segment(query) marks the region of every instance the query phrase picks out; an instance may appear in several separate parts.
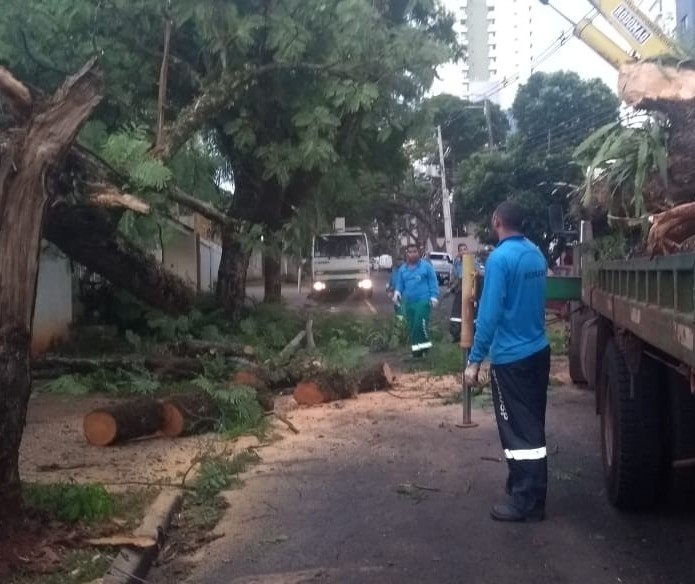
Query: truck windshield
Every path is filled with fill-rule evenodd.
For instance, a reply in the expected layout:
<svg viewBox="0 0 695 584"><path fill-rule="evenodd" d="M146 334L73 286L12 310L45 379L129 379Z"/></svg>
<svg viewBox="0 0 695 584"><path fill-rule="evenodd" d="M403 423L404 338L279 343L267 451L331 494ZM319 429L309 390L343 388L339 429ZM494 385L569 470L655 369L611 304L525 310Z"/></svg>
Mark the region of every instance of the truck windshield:
<svg viewBox="0 0 695 584"><path fill-rule="evenodd" d="M316 237L314 247L314 257L340 258L367 256L367 247L365 234L356 234L354 235L329 235Z"/></svg>

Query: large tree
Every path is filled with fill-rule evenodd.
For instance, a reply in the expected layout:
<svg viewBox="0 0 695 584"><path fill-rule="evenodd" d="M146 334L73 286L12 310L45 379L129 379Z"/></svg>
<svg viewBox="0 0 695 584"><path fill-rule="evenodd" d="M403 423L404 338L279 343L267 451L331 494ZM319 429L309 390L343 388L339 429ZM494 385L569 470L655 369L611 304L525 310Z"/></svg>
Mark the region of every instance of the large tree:
<svg viewBox="0 0 695 584"><path fill-rule="evenodd" d="M578 145L594 130L618 118L619 99L601 79L583 80L576 73L568 71L559 71L552 73L534 73L525 84L521 85L512 106L512 114L519 136L523 139L526 148L534 153L541 152L551 153Z"/></svg>
<svg viewBox="0 0 695 584"><path fill-rule="evenodd" d="M132 119L147 125L158 138L151 155L169 164L192 139L214 144L232 173L235 191L231 201L217 200L218 208L193 207L222 225L224 251L218 281L218 299L236 317L243 295L250 245L260 240L255 226L261 226L266 242L275 239L306 198L314 196L324 176L338 164L346 150L353 158L369 151L365 143L382 139L402 123L402 113L413 107L433 80L434 68L457 51L450 18L431 0L369 2L365 0L248 0L233 2L210 0L135 1L117 0L95 5L87 0L51 2L13 0L6 21L10 50L0 50L19 60L32 79L47 80L63 67L95 50L102 54L109 87L100 116L111 130ZM277 298L279 263L270 254L267 261L268 299ZM164 189L166 196L189 206L193 203L176 190ZM157 81L160 99L155 100Z"/></svg>
<svg viewBox="0 0 695 584"><path fill-rule="evenodd" d="M581 181L583 171L572 158L572 151L596 128L618 119L618 99L602 81L596 80L584 81L572 72L558 72L553 74L535 73L528 82L520 87L512 107L516 132L511 135L503 151L476 153L459 165L456 180L456 200L461 213L478 224L478 235L484 240L492 241L489 226L490 216L499 203L509 198L518 200L526 208L527 221L526 234L547 253L556 236L551 232L548 217L548 206L559 203L567 213L570 207L570 196Z"/></svg>
<svg viewBox="0 0 695 584"><path fill-rule="evenodd" d="M18 462L19 450L31 388L30 359L29 354L41 239L45 214L52 201L52 190L47 188L46 179L67 153L80 128L101 100L102 80L92 61L71 77L49 98L38 99L6 69L0 68L0 104L10 119L6 124L11 126L9 131L0 133L0 437L0 528L6 528L21 510L21 493Z"/></svg>

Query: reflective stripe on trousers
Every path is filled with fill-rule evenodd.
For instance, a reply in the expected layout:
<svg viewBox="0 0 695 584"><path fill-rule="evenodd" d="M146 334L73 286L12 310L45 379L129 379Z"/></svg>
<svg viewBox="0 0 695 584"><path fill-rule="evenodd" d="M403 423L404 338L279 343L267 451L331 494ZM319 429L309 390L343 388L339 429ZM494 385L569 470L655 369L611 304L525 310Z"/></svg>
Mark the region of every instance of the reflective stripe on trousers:
<svg viewBox="0 0 695 584"><path fill-rule="evenodd" d="M539 460L547 457L547 451L546 447L540 447L542 448L513 450L505 449L505 457L509 460L515 460L519 461L524 460Z"/></svg>

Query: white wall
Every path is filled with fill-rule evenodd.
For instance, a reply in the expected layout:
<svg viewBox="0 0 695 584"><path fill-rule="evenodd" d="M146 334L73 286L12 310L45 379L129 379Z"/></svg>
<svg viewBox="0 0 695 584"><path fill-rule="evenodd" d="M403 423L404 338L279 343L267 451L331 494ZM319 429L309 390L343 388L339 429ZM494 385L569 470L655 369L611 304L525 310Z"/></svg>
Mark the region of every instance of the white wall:
<svg viewBox="0 0 695 584"><path fill-rule="evenodd" d="M43 355L55 342L66 340L69 335L73 315L72 304L72 280L69 259L50 251L49 247L45 247L40 256L37 292L33 326L32 351L33 356Z"/></svg>
<svg viewBox="0 0 695 584"><path fill-rule="evenodd" d="M182 278L194 288L197 288L198 280L197 250L196 235L192 232L185 232L176 230L166 242L165 241L163 254L165 267Z"/></svg>
<svg viewBox="0 0 695 584"><path fill-rule="evenodd" d="M221 247L217 244L201 238L199 241L200 267L200 290L203 292L211 292L215 290L221 257Z"/></svg>

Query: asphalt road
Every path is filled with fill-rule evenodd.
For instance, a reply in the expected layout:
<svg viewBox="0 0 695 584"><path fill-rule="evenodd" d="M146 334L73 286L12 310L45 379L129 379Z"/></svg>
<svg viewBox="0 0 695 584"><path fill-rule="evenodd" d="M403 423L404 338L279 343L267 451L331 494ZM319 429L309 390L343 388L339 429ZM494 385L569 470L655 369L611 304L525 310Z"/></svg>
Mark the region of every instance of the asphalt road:
<svg viewBox="0 0 695 584"><path fill-rule="evenodd" d="M357 316L377 316L384 317L394 315L394 310L392 300L386 292L386 285L390 276L390 272L372 272L371 278L374 283L372 299L366 299L358 293L336 293L328 297L317 300L309 298L309 284L305 283L300 292L295 284L283 284L283 300L289 307L300 310L323 311L333 314L349 314ZM439 290L442 302L433 315L433 319L440 320L446 320L450 312L452 298L446 296L448 288L443 287ZM255 283L247 286L247 295L258 301L262 300L264 292L262 284Z"/></svg>
<svg viewBox="0 0 695 584"><path fill-rule="evenodd" d="M295 584L315 582L337 584L617 584L692 584L695 580L695 516L668 506L647 514L622 514L609 506L604 495L598 441L598 422L593 411L593 398L588 392L568 386L552 388L548 416L550 483L547 521L539 524L499 524L487 517L490 504L501 500L506 467L496 460L501 451L491 411L474 411L477 428L463 431L455 426L460 417L460 405L445 406L432 395L432 382L425 378L397 391L399 395L369 394L339 404L294 411L288 414L301 433L295 436L284 431L282 440L259 451L264 461L244 477L245 487L230 494L230 509L216 531L224 536L195 557L186 584ZM153 576L156 583L173 581L169 575Z"/></svg>

